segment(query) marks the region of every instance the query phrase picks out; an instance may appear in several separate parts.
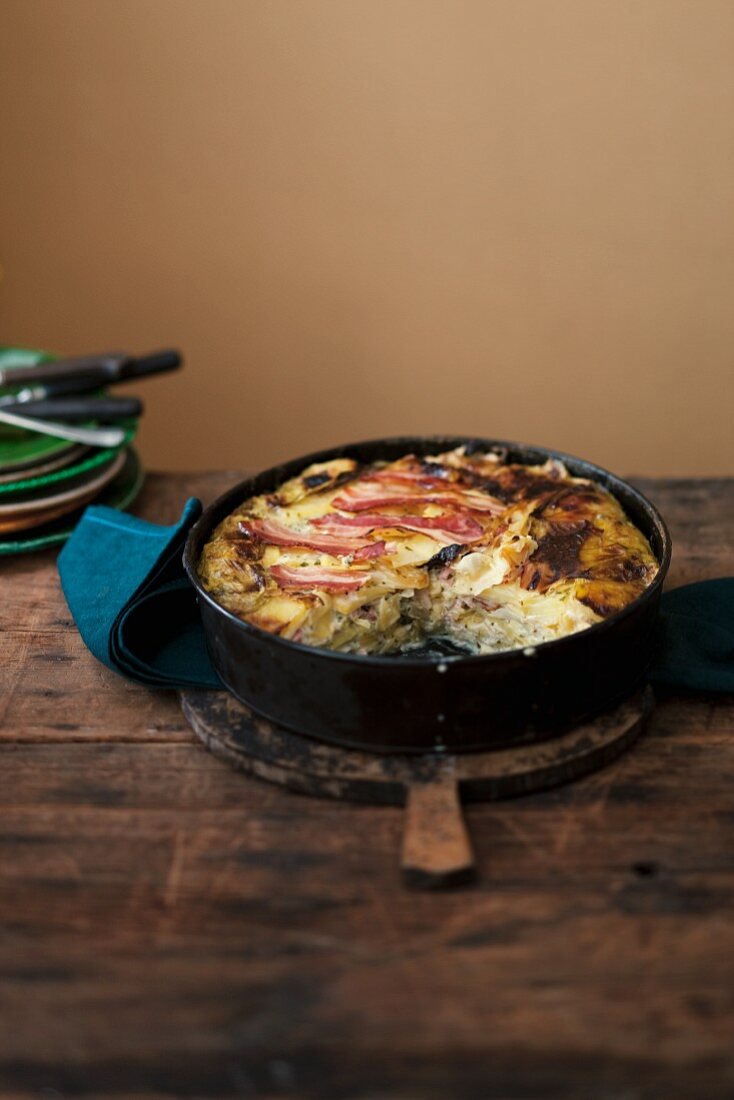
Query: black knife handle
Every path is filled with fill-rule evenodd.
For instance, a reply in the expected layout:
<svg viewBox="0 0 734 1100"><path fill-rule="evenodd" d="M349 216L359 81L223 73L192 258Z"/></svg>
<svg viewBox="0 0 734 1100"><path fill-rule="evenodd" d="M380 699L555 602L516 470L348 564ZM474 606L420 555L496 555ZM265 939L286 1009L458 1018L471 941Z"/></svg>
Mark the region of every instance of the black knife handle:
<svg viewBox="0 0 734 1100"><path fill-rule="evenodd" d="M46 382L34 383L32 387L44 395L42 399L39 395L38 400L47 399L93 392L103 388L110 382L101 367L98 371L91 371L82 376L53 379Z"/></svg>
<svg viewBox="0 0 734 1100"><path fill-rule="evenodd" d="M177 369L182 363L181 354L175 351L164 351L137 360L132 359L127 362L120 377L110 378L101 366L94 370L90 370L81 376L56 378L43 383L39 382L34 384L43 388L45 398L53 398L74 394L87 393L111 385Z"/></svg>
<svg viewBox="0 0 734 1100"><path fill-rule="evenodd" d="M132 378L142 377L175 369L182 364L182 356L177 350L168 349L136 359L125 352L112 352L95 355L57 360L28 367L11 367L0 369L0 385L24 385L32 383L44 383L66 379L93 379L100 386Z"/></svg>
<svg viewBox="0 0 734 1100"><path fill-rule="evenodd" d="M174 349L167 349L142 357L129 359L121 366L118 378L120 381L145 377L174 370L180 367L182 363L182 356L180 352Z"/></svg>
<svg viewBox="0 0 734 1100"><path fill-rule="evenodd" d="M96 355L61 359L50 362L41 363L28 367L8 367L0 370L0 385L24 385L30 383L44 383L48 381L71 377L86 377L92 375L103 378L101 384L117 376L123 364L130 360L129 354L124 352L109 352Z"/></svg>
<svg viewBox="0 0 734 1100"><path fill-rule="evenodd" d="M120 398L64 398L19 402L11 409L26 416L45 418L51 420L75 422L90 420L101 422L130 418L137 418L142 415L143 406L141 401L133 396Z"/></svg>

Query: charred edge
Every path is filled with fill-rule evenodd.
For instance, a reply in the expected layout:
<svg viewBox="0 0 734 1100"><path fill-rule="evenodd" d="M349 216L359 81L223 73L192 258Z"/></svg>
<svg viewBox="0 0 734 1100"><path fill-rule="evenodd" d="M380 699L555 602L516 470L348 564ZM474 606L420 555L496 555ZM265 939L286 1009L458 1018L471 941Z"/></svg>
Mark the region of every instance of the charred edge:
<svg viewBox="0 0 734 1100"><path fill-rule="evenodd" d="M424 564L424 568L431 569L447 565L454 561L464 549L463 544L452 544L442 548L438 552Z"/></svg>
<svg viewBox="0 0 734 1100"><path fill-rule="evenodd" d="M532 496L543 495L537 506L542 509L553 497L564 491L559 485L558 481L546 476L529 473L524 466L508 466L496 475L488 476L480 471L462 467L460 475L463 482L485 492L506 504L527 500Z"/></svg>
<svg viewBox="0 0 734 1100"><path fill-rule="evenodd" d="M361 476L364 468L358 462L353 470L346 470L341 472L331 481L334 488L341 487Z"/></svg>
<svg viewBox="0 0 734 1100"><path fill-rule="evenodd" d="M522 587L528 590L546 591L553 583L563 577L588 577L588 571L581 568L580 551L588 533L589 525L585 520L570 530L553 530L539 539L537 548L528 561L521 582Z"/></svg>
<svg viewBox="0 0 734 1100"><path fill-rule="evenodd" d="M520 501L529 499L533 497L539 497L538 502L530 515L535 516L542 516L545 510L558 505L572 490L567 487L559 487L558 484L548 479L537 479L535 483L524 481L515 488L514 499Z"/></svg>
<svg viewBox="0 0 734 1100"><path fill-rule="evenodd" d="M261 559L264 549L264 541L245 524L239 522L237 530L228 536L228 540L231 544L236 555L244 563L251 564Z"/></svg>
<svg viewBox="0 0 734 1100"><path fill-rule="evenodd" d="M611 603L591 594L579 596L579 601L583 604L587 606L602 618L606 618L621 609Z"/></svg>
<svg viewBox="0 0 734 1100"><path fill-rule="evenodd" d="M566 512L582 512L585 508L602 503L604 499L603 491L596 485L581 486L569 485L558 492L552 503L556 505L561 505Z"/></svg>
<svg viewBox="0 0 734 1100"><path fill-rule="evenodd" d="M329 473L322 473L310 475L303 478L303 483L306 488L311 489L317 488L331 481Z"/></svg>
<svg viewBox="0 0 734 1100"><path fill-rule="evenodd" d="M474 439L468 441L464 446L464 452L467 457L477 454L487 454L487 444L478 439Z"/></svg>
<svg viewBox="0 0 734 1100"><path fill-rule="evenodd" d="M420 462L420 468L423 473L430 477L446 480L450 479L450 470L441 464L425 459Z"/></svg>
<svg viewBox="0 0 734 1100"><path fill-rule="evenodd" d="M485 492L506 504L513 500L513 493L501 484L499 480L492 478L486 478L476 474L474 480L475 487Z"/></svg>
<svg viewBox="0 0 734 1100"><path fill-rule="evenodd" d="M310 475L302 478L303 486L309 490L318 489L336 489L342 487L358 478L364 472L365 468L361 464L356 463L354 469L342 471L335 476L333 476L327 472Z"/></svg>
<svg viewBox="0 0 734 1100"><path fill-rule="evenodd" d="M250 563L246 568L247 572L247 578L251 581L252 589L259 592L264 590L266 586L266 580L261 568Z"/></svg>

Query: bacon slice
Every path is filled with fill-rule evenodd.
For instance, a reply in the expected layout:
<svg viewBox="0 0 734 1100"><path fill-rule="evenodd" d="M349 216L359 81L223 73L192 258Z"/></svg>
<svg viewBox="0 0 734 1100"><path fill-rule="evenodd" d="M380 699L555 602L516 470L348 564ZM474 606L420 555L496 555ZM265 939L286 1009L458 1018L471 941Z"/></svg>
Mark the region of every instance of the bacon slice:
<svg viewBox="0 0 734 1100"><path fill-rule="evenodd" d="M276 581L280 587L301 589L306 588L320 588L336 591L349 591L360 588L369 580L369 573L361 574L345 571L323 569L319 567L298 567L294 568L277 565L270 567L270 573Z"/></svg>
<svg viewBox="0 0 734 1100"><path fill-rule="evenodd" d="M483 493L447 487L437 490L420 490L408 494L402 489L391 489L387 486L367 480L353 484L333 500L334 506L347 511L356 512L388 506L434 503L498 515L505 511L505 504Z"/></svg>
<svg viewBox="0 0 734 1100"><path fill-rule="evenodd" d="M384 480L417 484L428 486L442 486L451 481L448 468L445 472L430 473L418 468L396 468L386 467L386 468L369 472L370 480L380 481Z"/></svg>
<svg viewBox="0 0 734 1100"><path fill-rule="evenodd" d="M379 540L367 544L362 546L353 553L354 560L363 560L378 557L385 553L387 548L385 541Z"/></svg>
<svg viewBox="0 0 734 1100"><path fill-rule="evenodd" d="M361 538L349 538L348 533L344 532L335 536L317 531L298 532L275 520L250 519L239 523L239 529L245 536L258 538L270 544L280 546L298 546L336 555L349 555L376 545Z"/></svg>
<svg viewBox="0 0 734 1100"><path fill-rule="evenodd" d="M423 533L427 532L438 541L444 541L448 544L474 542L482 538L484 533L482 527L471 517L466 515L450 514L435 517L405 516L395 516L376 514L360 514L352 516L346 516L334 513L314 519L314 525L331 534L338 533L345 528L360 529L367 531L384 528L396 528Z"/></svg>

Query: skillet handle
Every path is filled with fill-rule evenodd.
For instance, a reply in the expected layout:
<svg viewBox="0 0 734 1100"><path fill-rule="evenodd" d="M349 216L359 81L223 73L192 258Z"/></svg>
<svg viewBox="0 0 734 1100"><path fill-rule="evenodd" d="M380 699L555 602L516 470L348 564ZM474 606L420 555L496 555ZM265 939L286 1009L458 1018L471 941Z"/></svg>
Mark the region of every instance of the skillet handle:
<svg viewBox="0 0 734 1100"><path fill-rule="evenodd" d="M464 821L456 777L448 759L446 765L425 781L411 782L408 786L401 864L405 884L415 889L433 889L465 884L473 879L475 871L474 857Z"/></svg>

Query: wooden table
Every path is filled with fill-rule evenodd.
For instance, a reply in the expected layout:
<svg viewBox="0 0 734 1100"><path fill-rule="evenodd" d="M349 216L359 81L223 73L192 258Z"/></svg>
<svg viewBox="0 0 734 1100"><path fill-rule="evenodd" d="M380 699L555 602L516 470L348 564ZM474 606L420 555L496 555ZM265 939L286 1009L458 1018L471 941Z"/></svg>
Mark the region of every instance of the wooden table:
<svg viewBox="0 0 734 1100"><path fill-rule="evenodd" d="M0 752L0 1097L188 1098L307 1097L316 1100L642 1100L723 1100L734 1095L734 703L730 696L664 697L639 745L608 769L571 786L499 804L471 805L466 813L482 875L476 887L443 895L406 892L397 873L402 811L310 799L238 775L204 751L183 722L175 697L125 683L91 658L79 640L60 592L52 553L3 562L0 616ZM733 571L734 481L640 481L669 519L676 545L671 585ZM138 507L147 517L170 523L191 492L207 501L236 478L234 474L151 476Z"/></svg>

